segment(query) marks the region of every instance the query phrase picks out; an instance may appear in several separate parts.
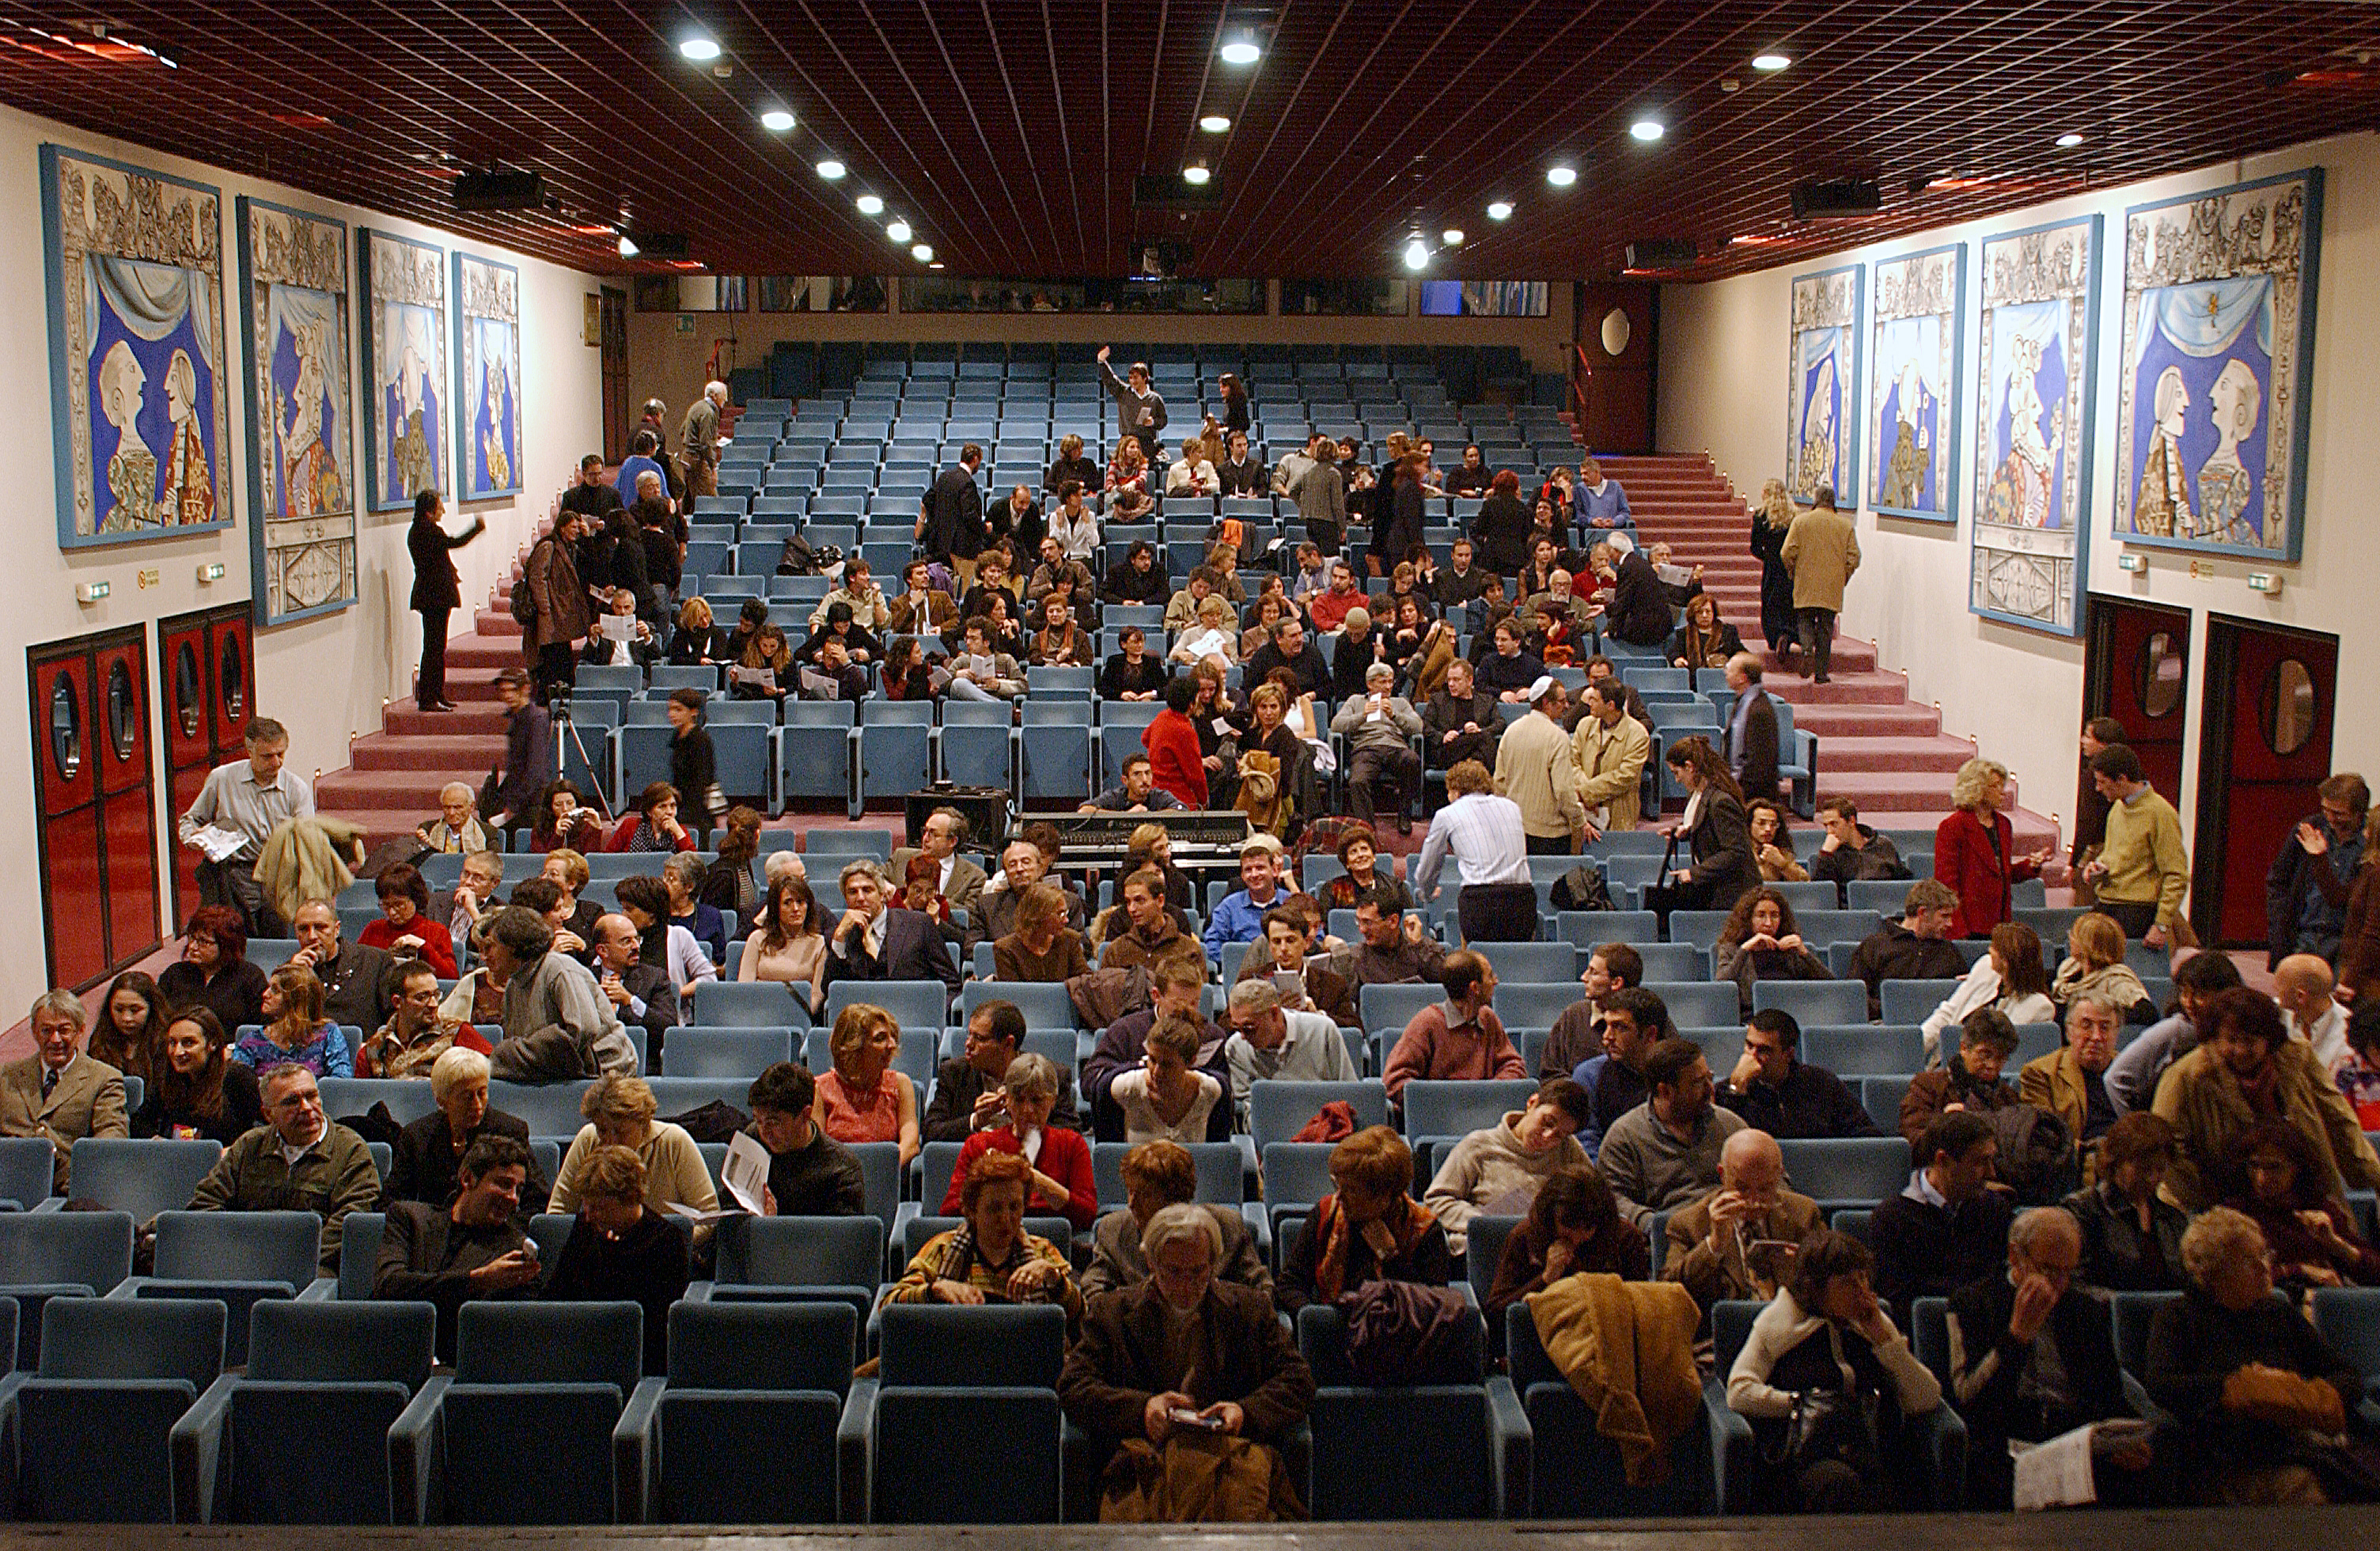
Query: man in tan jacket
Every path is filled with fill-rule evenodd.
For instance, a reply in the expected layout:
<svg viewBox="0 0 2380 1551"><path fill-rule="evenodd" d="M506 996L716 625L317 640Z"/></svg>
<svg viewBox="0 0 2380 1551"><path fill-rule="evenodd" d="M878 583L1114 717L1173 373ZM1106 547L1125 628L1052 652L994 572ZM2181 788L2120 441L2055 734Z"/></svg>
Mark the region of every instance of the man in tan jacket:
<svg viewBox="0 0 2380 1551"><path fill-rule="evenodd" d="M48 1139L55 1149L54 1189L65 1194L70 1181L71 1147L77 1139L89 1136L126 1137L128 1133L125 1090L121 1072L82 1052L88 1017L79 998L63 989L51 989L35 1000L29 1016L36 1054L0 1068L0 1134ZM39 1203L30 1201L19 1204L28 1210Z"/></svg>
<svg viewBox="0 0 2380 1551"><path fill-rule="evenodd" d="M1597 836L1609 830L1633 829L1641 819L1641 778L1649 755L1649 736L1645 727L1626 713L1626 698L1615 678L1589 684L1585 693L1587 714L1578 723L1571 743L1577 769L1577 794Z"/></svg>
<svg viewBox="0 0 2380 1551"><path fill-rule="evenodd" d="M1587 831L1587 818L1576 789L1576 765L1570 738L1561 729L1568 698L1560 683L1548 675L1536 679L1525 691L1534 709L1510 723L1500 739L1494 773L1495 789L1521 807L1527 852L1533 854L1570 854Z"/></svg>
<svg viewBox="0 0 2380 1551"><path fill-rule="evenodd" d="M1662 1279L1683 1284L1700 1309L1706 1324L1715 1303L1727 1300L1767 1300L1792 1277L1794 1247L1824 1224L1815 1200L1784 1188L1782 1151L1769 1133L1747 1127L1732 1134L1721 1146L1719 1188L1669 1218Z"/></svg>
<svg viewBox="0 0 2380 1551"><path fill-rule="evenodd" d="M1852 519L1836 509L1833 487L1821 484L1815 492L1815 505L1792 519L1780 555L1792 578L1801 648L1814 660L1813 682L1828 683L1831 642L1845 588L1862 560Z"/></svg>

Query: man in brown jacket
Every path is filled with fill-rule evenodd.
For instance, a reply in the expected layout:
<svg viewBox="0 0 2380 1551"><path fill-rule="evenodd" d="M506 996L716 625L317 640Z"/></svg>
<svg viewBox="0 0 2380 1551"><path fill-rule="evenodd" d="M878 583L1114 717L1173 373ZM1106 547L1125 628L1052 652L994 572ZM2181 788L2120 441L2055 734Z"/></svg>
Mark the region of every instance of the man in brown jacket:
<svg viewBox="0 0 2380 1551"><path fill-rule="evenodd" d="M1845 588L1860 563L1861 557L1852 521L1836 509L1833 487L1822 485L1815 490L1814 507L1792 519L1780 555L1793 578L1794 602L1802 649L1814 660L1813 682L1828 683L1831 642Z"/></svg>
<svg viewBox="0 0 2380 1551"><path fill-rule="evenodd" d="M536 699L546 704L558 684L565 693L575 684L576 643L588 635L593 620L589 593L579 577L573 552L584 531L584 520L577 513L560 511L551 532L533 546L517 586L528 588L533 614L524 625L523 651L532 673Z"/></svg>
<svg viewBox="0 0 2380 1551"><path fill-rule="evenodd" d="M79 999L68 990L52 989L35 1000L28 1017L36 1053L0 1069L0 1135L46 1138L55 1148L54 1189L62 1195L69 1187L71 1149L76 1139L88 1136L122 1137L128 1135L125 1089L121 1074L115 1067L88 1056L82 1049L88 1017ZM29 1212L40 1203L30 1200L18 1204Z"/></svg>
<svg viewBox="0 0 2380 1551"><path fill-rule="evenodd" d="M1682 1284L1700 1308L1706 1331L1712 1305L1723 1300L1767 1300L1791 1278L1795 1246L1825 1224L1814 1199L1785 1189L1781 1149L1768 1133L1746 1127L1730 1136L1721 1147L1719 1188L1669 1218L1662 1279Z"/></svg>

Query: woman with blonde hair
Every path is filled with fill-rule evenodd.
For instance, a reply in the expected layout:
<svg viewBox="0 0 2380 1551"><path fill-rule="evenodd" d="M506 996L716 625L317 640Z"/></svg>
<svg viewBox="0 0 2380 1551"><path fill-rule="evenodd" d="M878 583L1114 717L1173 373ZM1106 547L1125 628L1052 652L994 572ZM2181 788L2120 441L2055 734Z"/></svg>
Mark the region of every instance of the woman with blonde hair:
<svg viewBox="0 0 2380 1551"><path fill-rule="evenodd" d="M856 1002L846 1005L835 1020L830 1037L831 1070L817 1076L815 1121L831 1139L845 1143L892 1141L899 1144L899 1160L905 1169L921 1148L919 1109L915 1083L906 1073L892 1069L900 1048L900 1026L889 1011L871 1004Z"/></svg>
<svg viewBox="0 0 2380 1551"><path fill-rule="evenodd" d="M1949 931L1953 938L1987 938L1993 927L2012 918L2012 883L2035 878L2051 853L2045 847L2021 856L2013 853L2013 828L2003 809L2010 771L1998 761L1973 757L1962 764L1954 779L1953 811L1937 825L1934 877L1958 893L1960 903Z"/></svg>
<svg viewBox="0 0 2380 1551"><path fill-rule="evenodd" d="M2095 911L2079 917L2069 930L2068 955L2059 965L2048 988L2048 997L2058 1006L2060 1020L2077 1000L2087 995L2108 1005L2127 1009L2126 1022L2146 1024L2156 1020L2156 1010L2139 976L2125 961L2127 942L2120 926L2111 916Z"/></svg>
<svg viewBox="0 0 2380 1551"><path fill-rule="evenodd" d="M669 646L667 661L674 666L702 665L723 661L727 655L724 632L716 626L712 610L705 600L696 595L686 599L680 607L676 627Z"/></svg>
<svg viewBox="0 0 2380 1551"><path fill-rule="evenodd" d="M269 975L261 1004L262 1026L239 1030L231 1056L261 1072L281 1064L300 1064L319 1078L354 1076L353 1051L343 1030L324 1017L324 988L311 968L302 964L284 963Z"/></svg>
<svg viewBox="0 0 2380 1551"><path fill-rule="evenodd" d="M589 1180L600 1156L613 1150L624 1151L641 1166L641 1203L662 1214L676 1205L705 1212L716 1210L719 1203L711 1175L690 1134L674 1122L657 1120L658 1103L649 1084L641 1078L614 1072L596 1080L581 1097L580 1110L587 1122L575 1136L558 1169L549 1208L557 1214L578 1210L582 1199L593 1193Z"/></svg>
<svg viewBox="0 0 2380 1551"><path fill-rule="evenodd" d="M1782 558L1783 545L1795 513L1784 480L1771 478L1765 483L1760 503L1750 527L1750 552L1761 562L1761 610L1762 634L1780 662L1798 647L1798 628L1793 607L1793 579Z"/></svg>
<svg viewBox="0 0 2380 1551"><path fill-rule="evenodd" d="M1191 1019L1171 1014L1159 1017L1147 1035L1144 1064L1118 1073L1111 1087L1111 1097L1123 1112L1127 1142L1134 1145L1165 1140L1186 1145L1206 1141L1208 1116L1223 1093L1215 1076L1196 1069L1203 1033Z"/></svg>

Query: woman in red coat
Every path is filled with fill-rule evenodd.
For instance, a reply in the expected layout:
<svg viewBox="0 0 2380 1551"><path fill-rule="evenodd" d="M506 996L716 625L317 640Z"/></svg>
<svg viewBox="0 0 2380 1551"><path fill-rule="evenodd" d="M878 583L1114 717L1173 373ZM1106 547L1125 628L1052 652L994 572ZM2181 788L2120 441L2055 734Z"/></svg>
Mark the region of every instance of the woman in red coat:
<svg viewBox="0 0 2380 1551"><path fill-rule="evenodd" d="M1192 810L1208 807L1208 783L1197 731L1186 713L1196 698L1196 679L1186 673L1173 676L1165 686L1165 707L1144 730L1142 741L1150 757L1154 785L1172 793Z"/></svg>
<svg viewBox="0 0 2380 1551"><path fill-rule="evenodd" d="M2021 857L2012 856L2012 825L2000 810L2009 771L1998 762L1976 758L1963 763L1955 779L1953 799L1956 809L1937 826L1934 877L1957 891L1961 901L1949 932L1953 938L1988 938L1994 927L2012 918L2011 882L2036 878L2050 854L2046 848Z"/></svg>
<svg viewBox="0 0 2380 1551"><path fill-rule="evenodd" d="M964 1145L941 1206L941 1216L963 1216L965 1184L974 1162L991 1151L1026 1156L1033 1168L1025 1208L1029 1215L1063 1215L1077 1232L1090 1231L1099 1216L1099 1197L1088 1145L1079 1133L1049 1125L1058 1091L1058 1070L1046 1057L1027 1052L1012 1060L1002 1083L1007 1125L974 1133ZM1027 1138L1038 1138L1034 1152L1027 1153Z"/></svg>

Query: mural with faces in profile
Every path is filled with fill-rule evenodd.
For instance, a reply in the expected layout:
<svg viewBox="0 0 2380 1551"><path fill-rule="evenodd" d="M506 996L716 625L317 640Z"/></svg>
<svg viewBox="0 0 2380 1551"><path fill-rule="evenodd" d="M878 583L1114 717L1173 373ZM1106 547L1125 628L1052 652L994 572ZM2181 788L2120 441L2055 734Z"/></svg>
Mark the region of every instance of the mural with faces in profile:
<svg viewBox="0 0 2380 1551"><path fill-rule="evenodd" d="M1861 314L1864 271L1857 265L1794 278L1792 285L1792 318L1789 351L1789 488L1795 501L1808 504L1821 487L1833 489L1845 507L1857 507L1861 412L1855 406L1861 376Z"/></svg>

